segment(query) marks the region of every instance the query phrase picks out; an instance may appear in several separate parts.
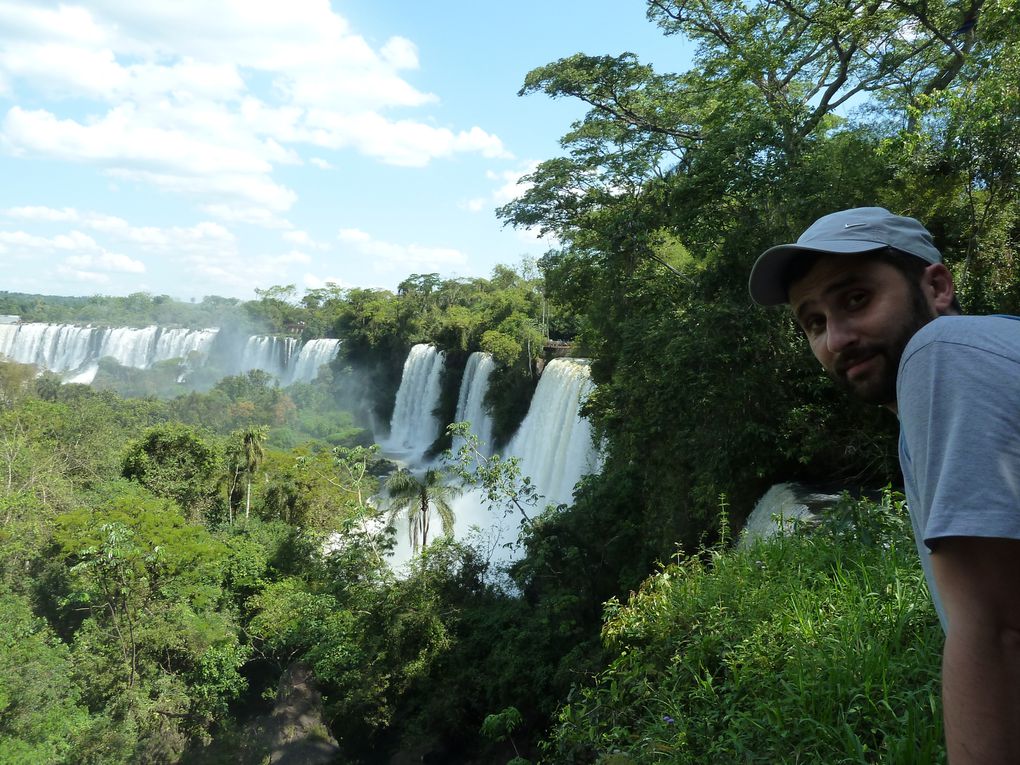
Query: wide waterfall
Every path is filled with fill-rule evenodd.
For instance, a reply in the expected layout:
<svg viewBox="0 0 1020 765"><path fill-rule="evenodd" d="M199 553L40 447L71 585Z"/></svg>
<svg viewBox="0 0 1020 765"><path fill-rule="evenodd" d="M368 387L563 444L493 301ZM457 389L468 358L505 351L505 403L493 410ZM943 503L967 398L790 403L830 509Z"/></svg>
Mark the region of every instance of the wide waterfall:
<svg viewBox="0 0 1020 765"><path fill-rule="evenodd" d="M522 474L530 477L547 502L552 504L571 503L573 487L581 477L598 469L598 451L593 447L590 424L579 412L581 404L592 388L589 361L578 359L563 358L550 361L540 379L525 419L505 451L505 456L519 457Z"/></svg>
<svg viewBox="0 0 1020 765"><path fill-rule="evenodd" d="M397 394L390 426L390 434L385 446L387 450L405 454L411 460L418 460L439 435L440 422L433 413L439 401L441 376L444 364L444 355L433 346L425 344L419 344L412 347L404 363L401 381Z"/></svg>
<svg viewBox="0 0 1020 765"><path fill-rule="evenodd" d="M474 352L469 357L460 386L455 421L460 422L467 421L471 423L471 433L477 437L480 450L487 455L492 452L492 420L484 406L484 398L488 390L489 378L495 366L495 362L490 354L482 352ZM458 437L453 443L453 450L455 454L465 441Z"/></svg>
<svg viewBox="0 0 1020 765"><path fill-rule="evenodd" d="M197 353L202 361L212 360L228 374L239 374L258 368L276 377L282 385L314 380L321 365L329 363L338 353L340 341L333 339L315 339L301 345L297 339L285 337L255 336L248 338L240 352L229 353L217 344L219 329L197 330L151 326L139 328L115 328L62 324L32 323L0 323L0 356L20 363L31 364L64 377L64 381L89 384L95 380L101 358L109 358L126 367L145 370L157 363L173 359L186 359ZM225 355L225 359L211 359L218 352Z"/></svg>
<svg viewBox="0 0 1020 765"><path fill-rule="evenodd" d="M145 369L160 361L186 357L192 352L207 353L217 334L217 330L164 329L156 326L141 328L114 328L38 323L0 324L0 356L62 375L70 382L91 383L97 372L99 359L109 357L124 366Z"/></svg>

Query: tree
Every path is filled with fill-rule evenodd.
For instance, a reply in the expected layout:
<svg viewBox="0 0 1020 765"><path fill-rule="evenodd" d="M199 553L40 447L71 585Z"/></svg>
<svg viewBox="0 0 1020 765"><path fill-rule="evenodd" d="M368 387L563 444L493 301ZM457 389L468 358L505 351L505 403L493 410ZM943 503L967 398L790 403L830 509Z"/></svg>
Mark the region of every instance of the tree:
<svg viewBox="0 0 1020 765"><path fill-rule="evenodd" d="M65 595L56 603L66 625L75 625L72 653L74 676L82 682L89 707L109 709L125 729L138 731L140 747L161 756L147 755L136 749L134 761L175 762L191 735L203 735L247 684L238 671L249 653L241 643L231 610L221 608L224 595L222 583L229 550L200 525L188 523L173 503L155 496L137 483L119 481L99 488L93 506L58 516L55 540L63 554Z"/></svg>
<svg viewBox="0 0 1020 765"><path fill-rule="evenodd" d="M450 502L461 494L462 490L446 482L443 471L430 468L419 478L407 469L401 469L391 475L385 485L385 491L390 500L390 523L399 515L406 512L409 525L409 538L413 553L417 554L423 547L427 546L431 513L433 508L441 519L444 535L452 535L454 516Z"/></svg>
<svg viewBox="0 0 1020 765"><path fill-rule="evenodd" d="M240 433L240 448L239 455L247 481L246 494L245 517L250 517L251 491L252 477L265 458L265 450L263 445L268 437L268 428L264 426L244 428Z"/></svg>
<svg viewBox="0 0 1020 765"><path fill-rule="evenodd" d="M221 455L217 444L204 436L197 429L177 423L168 423L149 428L140 439L130 445L123 462L122 476L137 481L158 496L173 499L191 518L200 518L209 512L215 503L215 482L219 473Z"/></svg>

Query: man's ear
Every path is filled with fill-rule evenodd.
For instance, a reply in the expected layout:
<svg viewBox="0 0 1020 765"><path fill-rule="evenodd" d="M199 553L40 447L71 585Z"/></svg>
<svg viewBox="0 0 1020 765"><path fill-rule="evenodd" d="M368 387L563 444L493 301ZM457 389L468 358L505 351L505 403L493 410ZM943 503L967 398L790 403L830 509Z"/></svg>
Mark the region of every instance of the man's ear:
<svg viewBox="0 0 1020 765"><path fill-rule="evenodd" d="M955 287L951 273L944 264L936 263L927 267L922 275L921 284L923 290L933 308L938 315L944 315L955 312L952 306L955 296Z"/></svg>

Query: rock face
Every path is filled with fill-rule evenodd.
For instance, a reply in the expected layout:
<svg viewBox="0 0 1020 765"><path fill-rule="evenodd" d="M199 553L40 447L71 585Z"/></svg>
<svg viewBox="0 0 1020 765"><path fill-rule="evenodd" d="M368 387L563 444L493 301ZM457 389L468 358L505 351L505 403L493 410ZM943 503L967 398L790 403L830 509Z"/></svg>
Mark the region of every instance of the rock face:
<svg viewBox="0 0 1020 765"><path fill-rule="evenodd" d="M339 753L339 746L330 733L322 718L322 700L309 667L300 663L294 663L282 675L276 704L271 714L258 722L256 735L261 742L263 753L267 748L270 754L268 762L274 765L327 765L334 762Z"/></svg>
<svg viewBox="0 0 1020 765"><path fill-rule="evenodd" d="M816 519L817 511L835 504L841 497L837 494L821 493L799 484L791 483L784 483L773 485L758 502L748 518L740 537L738 547L749 547L755 540L771 538L781 532L789 532L796 523L811 523Z"/></svg>

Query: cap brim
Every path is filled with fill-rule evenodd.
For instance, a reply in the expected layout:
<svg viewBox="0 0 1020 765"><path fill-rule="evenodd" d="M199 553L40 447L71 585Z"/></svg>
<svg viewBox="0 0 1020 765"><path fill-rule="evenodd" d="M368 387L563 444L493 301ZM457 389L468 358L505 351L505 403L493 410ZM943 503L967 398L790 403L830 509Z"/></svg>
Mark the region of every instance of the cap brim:
<svg viewBox="0 0 1020 765"><path fill-rule="evenodd" d="M751 270L748 286L751 297L759 305L772 306L788 303L787 287L783 278L791 261L803 253L828 254L847 254L860 253L884 249L888 246L884 243L856 240L843 240L841 241L817 241L809 245L787 244L774 246L760 255Z"/></svg>

